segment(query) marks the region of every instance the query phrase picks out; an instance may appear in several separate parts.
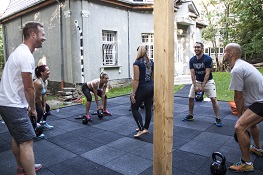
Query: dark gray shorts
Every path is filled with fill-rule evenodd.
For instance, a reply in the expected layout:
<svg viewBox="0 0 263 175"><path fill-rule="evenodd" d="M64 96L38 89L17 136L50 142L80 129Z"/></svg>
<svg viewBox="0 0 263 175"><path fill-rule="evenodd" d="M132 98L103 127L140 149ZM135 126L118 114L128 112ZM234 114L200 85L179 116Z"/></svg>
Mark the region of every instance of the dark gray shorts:
<svg viewBox="0 0 263 175"><path fill-rule="evenodd" d="M20 144L26 141L32 140L32 139L36 137L35 132L32 125L29 117L28 117L26 108L20 108L12 107L0 106L0 113L9 130L10 133L17 143L18 144Z"/></svg>

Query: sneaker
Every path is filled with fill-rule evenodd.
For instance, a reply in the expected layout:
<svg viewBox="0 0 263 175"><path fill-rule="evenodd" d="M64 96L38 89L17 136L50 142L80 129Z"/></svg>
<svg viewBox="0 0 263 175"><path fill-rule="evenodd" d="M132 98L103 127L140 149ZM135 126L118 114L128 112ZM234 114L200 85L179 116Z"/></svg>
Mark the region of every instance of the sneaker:
<svg viewBox="0 0 263 175"><path fill-rule="evenodd" d="M216 118L215 123L216 126L218 127L222 127L221 119L220 118Z"/></svg>
<svg viewBox="0 0 263 175"><path fill-rule="evenodd" d="M40 135L35 138L40 139L44 139L45 137L45 135L43 134Z"/></svg>
<svg viewBox="0 0 263 175"><path fill-rule="evenodd" d="M263 155L263 151L261 148L260 151L257 150L254 145L251 145L249 149L251 153L256 154L258 156L262 157Z"/></svg>
<svg viewBox="0 0 263 175"><path fill-rule="evenodd" d="M190 115L187 115L184 119L183 117L182 121L193 121L194 120L194 116L189 114Z"/></svg>
<svg viewBox="0 0 263 175"><path fill-rule="evenodd" d="M104 115L108 116L112 116L111 113L110 114L108 110L107 110L103 112L104 114Z"/></svg>
<svg viewBox="0 0 263 175"><path fill-rule="evenodd" d="M17 168L17 172L16 175L26 175L24 169L22 168ZM35 172L41 169L42 167L42 165L40 164L35 164Z"/></svg>
<svg viewBox="0 0 263 175"><path fill-rule="evenodd" d="M240 162L238 162L229 167L230 170L234 172L250 172L254 171L253 163L250 164L252 165L249 165L244 162L243 163L241 159Z"/></svg>
<svg viewBox="0 0 263 175"><path fill-rule="evenodd" d="M50 125L46 122L43 126L44 126L44 130L49 130L53 129L54 126Z"/></svg>

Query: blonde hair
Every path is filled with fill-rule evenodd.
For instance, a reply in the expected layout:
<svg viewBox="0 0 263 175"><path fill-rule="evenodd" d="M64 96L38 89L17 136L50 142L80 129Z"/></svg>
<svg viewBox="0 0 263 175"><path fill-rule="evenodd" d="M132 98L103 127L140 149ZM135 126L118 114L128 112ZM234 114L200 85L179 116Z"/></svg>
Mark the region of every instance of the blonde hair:
<svg viewBox="0 0 263 175"><path fill-rule="evenodd" d="M145 58L146 62L147 68L150 68L151 67L151 63L149 58L147 54L148 47L144 45L142 45L138 47L137 50L137 55L136 60L142 58L142 57Z"/></svg>

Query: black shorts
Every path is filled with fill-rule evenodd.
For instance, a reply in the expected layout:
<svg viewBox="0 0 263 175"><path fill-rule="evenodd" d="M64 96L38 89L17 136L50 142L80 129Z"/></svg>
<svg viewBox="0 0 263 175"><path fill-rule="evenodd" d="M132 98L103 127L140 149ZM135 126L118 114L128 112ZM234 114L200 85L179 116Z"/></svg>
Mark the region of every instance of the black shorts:
<svg viewBox="0 0 263 175"><path fill-rule="evenodd" d="M36 137L36 135L32 125L30 119L27 114L27 109L25 108L8 107L4 106L0 106L0 113L4 121L8 128L10 133L17 143L18 144L31 140Z"/></svg>
<svg viewBox="0 0 263 175"><path fill-rule="evenodd" d="M256 114L262 117L263 117L263 103L256 102L252 104L252 105L248 108Z"/></svg>

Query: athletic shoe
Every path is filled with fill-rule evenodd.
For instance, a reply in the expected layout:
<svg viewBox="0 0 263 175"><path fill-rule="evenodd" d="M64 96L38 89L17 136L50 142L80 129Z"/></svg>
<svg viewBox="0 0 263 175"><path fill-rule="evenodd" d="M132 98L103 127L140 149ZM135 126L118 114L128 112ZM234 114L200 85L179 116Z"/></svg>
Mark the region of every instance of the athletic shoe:
<svg viewBox="0 0 263 175"><path fill-rule="evenodd" d="M43 134L40 135L35 138L40 139L44 139L45 137L45 135Z"/></svg>
<svg viewBox="0 0 263 175"><path fill-rule="evenodd" d="M103 112L105 114L103 115L112 116L111 113L110 114L108 110L107 110Z"/></svg>
<svg viewBox="0 0 263 175"><path fill-rule="evenodd" d="M229 171L230 170L234 172L250 172L254 171L253 163L250 164L252 165L249 165L244 162L243 163L241 159L240 162L238 162L229 167Z"/></svg>
<svg viewBox="0 0 263 175"><path fill-rule="evenodd" d="M145 134L149 133L148 132L148 131L149 130L145 129L142 131L137 131L139 132L135 135L133 136L136 138L137 138L142 135Z"/></svg>
<svg viewBox="0 0 263 175"><path fill-rule="evenodd" d="M216 118L215 123L216 126L218 127L222 127L223 126L221 122L221 119L220 118Z"/></svg>
<svg viewBox="0 0 263 175"><path fill-rule="evenodd" d="M24 169L22 168L17 168L17 172L16 175L26 175ZM35 171L37 171L41 169L42 167L42 165L40 164L35 164Z"/></svg>
<svg viewBox="0 0 263 175"><path fill-rule="evenodd" d="M193 121L194 120L194 116L189 114L190 115L187 115L184 119L183 117L182 121Z"/></svg>
<svg viewBox="0 0 263 175"><path fill-rule="evenodd" d="M256 154L258 156L262 157L263 155L263 151L261 148L260 151L257 150L254 145L251 145L249 149L251 153Z"/></svg>
<svg viewBox="0 0 263 175"><path fill-rule="evenodd" d="M46 122L43 126L44 126L44 130L48 130L53 129L54 126L50 125Z"/></svg>

